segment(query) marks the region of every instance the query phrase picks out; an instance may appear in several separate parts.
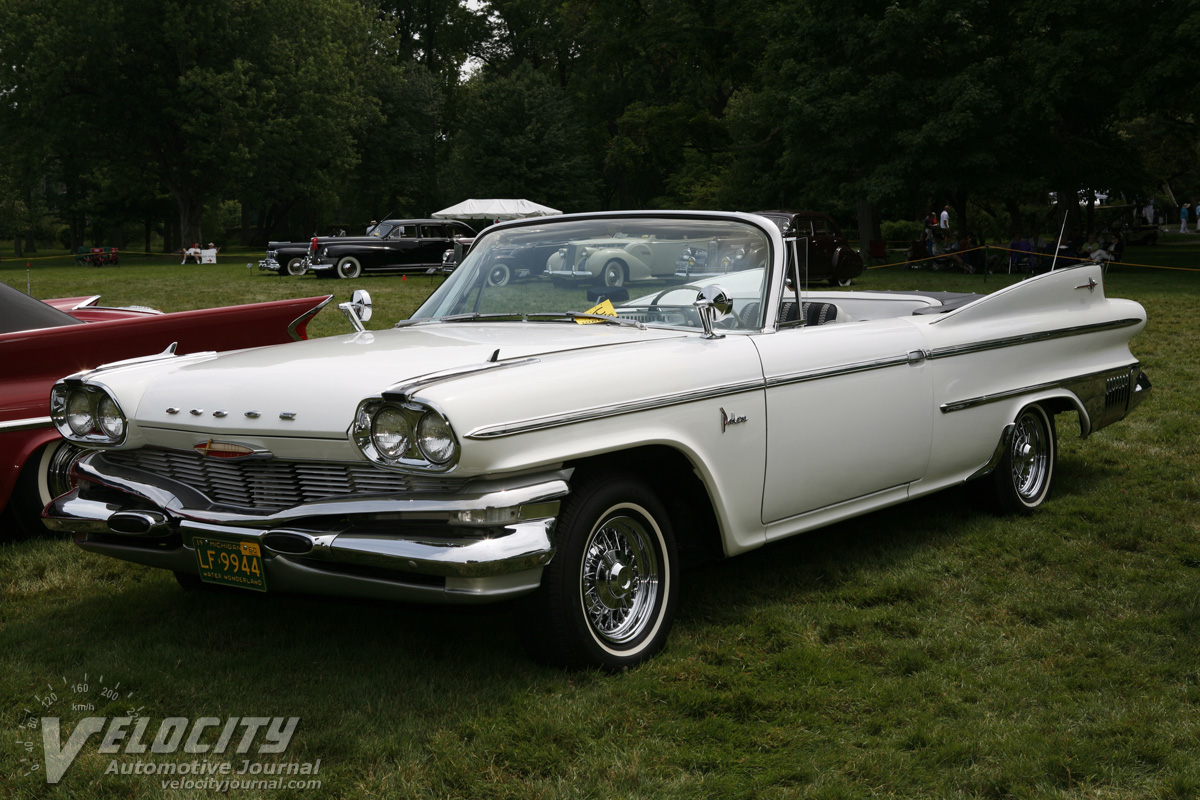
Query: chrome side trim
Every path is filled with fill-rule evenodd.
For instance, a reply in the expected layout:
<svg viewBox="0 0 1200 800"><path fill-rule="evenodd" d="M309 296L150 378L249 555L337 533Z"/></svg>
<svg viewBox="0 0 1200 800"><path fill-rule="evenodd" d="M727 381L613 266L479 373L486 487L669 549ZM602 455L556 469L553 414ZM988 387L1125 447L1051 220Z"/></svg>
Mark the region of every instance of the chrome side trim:
<svg viewBox="0 0 1200 800"><path fill-rule="evenodd" d="M482 440L498 438L611 417L657 409L694 402L724 397L764 389L763 381L755 380L741 383L667 395L630 402L577 410L560 414L534 418L478 428L467 433L464 438Z"/></svg>
<svg viewBox="0 0 1200 800"><path fill-rule="evenodd" d="M298 328L312 319L327 305L332 301L334 295L328 295L325 299L313 308L299 316L288 325L287 332L290 338L294 341L299 341L300 337L297 332ZM261 262L260 263L260 269L263 269Z"/></svg>
<svg viewBox="0 0 1200 800"><path fill-rule="evenodd" d="M381 397L388 399L397 399L406 400L420 390L439 383L485 371L515 367L539 362L539 358L526 358L512 361L492 362L464 366L427 374L402 383L396 384L382 392Z"/></svg>
<svg viewBox="0 0 1200 800"><path fill-rule="evenodd" d="M68 376L68 378L77 378L85 375L90 376L103 371L151 362L175 357L178 342L173 342L159 353L112 362L100 365L91 370ZM206 352L189 354L193 356L207 356L215 354L215 351L204 351Z"/></svg>
<svg viewBox="0 0 1200 800"><path fill-rule="evenodd" d="M1136 318L1127 318L1119 320L1065 328L998 339L982 342L932 349L927 356L931 359L946 358L1038 342L1123 328L1141 324L1143 320Z"/></svg>
<svg viewBox="0 0 1200 800"><path fill-rule="evenodd" d="M1015 423L1008 423L1004 428L996 447L989 461L969 476L966 480L970 481L987 475L993 472L999 463L1006 449L1010 442L1016 427Z"/></svg>
<svg viewBox="0 0 1200 800"><path fill-rule="evenodd" d="M943 404L938 408L944 413L950 413L1027 394L1049 390L1066 388L1070 385L1101 379L1115 375L1125 375L1139 367L1138 361L1131 364L1071 377L1024 386L1000 392L992 393Z"/></svg>
<svg viewBox="0 0 1200 800"><path fill-rule="evenodd" d="M912 364L919 365L924 359L924 351L914 351L906 354L845 365L803 371L769 378L766 382L767 388L772 388L845 375Z"/></svg>
<svg viewBox="0 0 1200 800"><path fill-rule="evenodd" d="M51 417L47 417L29 418L0 422L0 432L20 431L54 427Z"/></svg>

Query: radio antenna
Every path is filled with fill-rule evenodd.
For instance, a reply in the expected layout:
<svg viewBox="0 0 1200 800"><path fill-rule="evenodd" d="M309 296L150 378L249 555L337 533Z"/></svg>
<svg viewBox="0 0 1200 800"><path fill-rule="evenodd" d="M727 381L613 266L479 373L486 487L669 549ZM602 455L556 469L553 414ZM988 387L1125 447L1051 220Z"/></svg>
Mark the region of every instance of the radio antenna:
<svg viewBox="0 0 1200 800"><path fill-rule="evenodd" d="M1056 246L1054 255L1051 266L1050 271L1054 271L1058 254L1062 246L1062 241L1065 230L1065 226L1067 222L1068 214L1066 209L1064 206L1064 218Z"/></svg>

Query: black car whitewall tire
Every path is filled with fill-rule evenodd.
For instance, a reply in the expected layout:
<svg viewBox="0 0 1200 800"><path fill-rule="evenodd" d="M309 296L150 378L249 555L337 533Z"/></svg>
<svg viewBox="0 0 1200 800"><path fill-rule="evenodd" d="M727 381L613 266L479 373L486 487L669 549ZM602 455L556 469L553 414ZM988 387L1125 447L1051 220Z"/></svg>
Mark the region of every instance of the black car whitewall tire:
<svg viewBox="0 0 1200 800"><path fill-rule="evenodd" d="M595 474L572 481L572 493L564 503L555 528L556 554L545 569L539 589L526 599L519 623L529 654L555 665L619 670L637 665L662 650L673 622L678 595L678 563L673 530L662 503L644 483L631 475Z"/></svg>
<svg viewBox="0 0 1200 800"><path fill-rule="evenodd" d="M972 499L982 506L1001 513L1030 513L1047 500L1051 491L1057 454L1056 430L1053 418L1042 405L1034 403L1023 408L1014 421L1014 427L1004 447L1001 458L993 472L969 485L972 490Z"/></svg>
<svg viewBox="0 0 1200 800"><path fill-rule="evenodd" d="M511 276L511 270L508 264L502 263L495 263L488 269L487 282L488 286L498 287L507 285Z"/></svg>
<svg viewBox="0 0 1200 800"><path fill-rule="evenodd" d="M360 262L355 258L351 256L344 256L337 263L336 271L339 278L349 279L358 278L362 272L362 268Z"/></svg>
<svg viewBox="0 0 1200 800"><path fill-rule="evenodd" d="M303 257L293 257L288 260L286 264L286 274L293 276L299 276L304 274L306 270Z"/></svg>

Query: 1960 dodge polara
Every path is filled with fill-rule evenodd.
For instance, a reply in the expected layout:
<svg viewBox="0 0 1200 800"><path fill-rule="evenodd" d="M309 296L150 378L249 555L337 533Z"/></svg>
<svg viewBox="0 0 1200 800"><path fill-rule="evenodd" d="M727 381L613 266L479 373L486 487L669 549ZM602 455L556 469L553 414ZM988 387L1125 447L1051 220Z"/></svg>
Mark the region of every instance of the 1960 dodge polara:
<svg viewBox="0 0 1200 800"><path fill-rule="evenodd" d="M980 501L1003 511L1030 512L1048 498L1055 470L1057 413L1075 413L1083 437L1122 418L1148 395L1149 383L1127 345L1147 319L1136 302L1106 298L1098 265L1049 272L984 296L877 292L808 293L796 242L761 215L712 212L624 212L514 221L489 228L460 266L411 317L390 329L227 353L174 356L102 368L61 380L52 392L52 416L64 437L99 450L76 465L78 486L46 507L47 525L72 532L83 549L173 571L182 582L451 603L518 599L525 641L533 655L555 663L619 668L642 662L665 645L679 595L680 565L695 555L733 556L763 544L969 481ZM486 279L491 250L535 245L552 248L603 238L615 230L659 240L743 240L767 253L763 266L655 290L633 299L625 287L554 285L548 275L498 286Z"/></svg>

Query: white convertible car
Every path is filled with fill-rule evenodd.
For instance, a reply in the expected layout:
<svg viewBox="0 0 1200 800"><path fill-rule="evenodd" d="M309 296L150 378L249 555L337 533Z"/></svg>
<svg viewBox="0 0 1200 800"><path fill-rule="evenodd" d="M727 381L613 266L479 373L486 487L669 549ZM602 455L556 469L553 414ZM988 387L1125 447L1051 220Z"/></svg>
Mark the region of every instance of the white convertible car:
<svg viewBox="0 0 1200 800"><path fill-rule="evenodd" d="M386 331L362 331L368 304L344 303L358 333L220 354L162 355L70 376L54 387L51 414L64 437L97 450L76 465L77 488L51 502L43 516L86 550L173 571L183 585L224 584L260 591L295 591L456 604L516 599L530 653L555 663L617 669L641 662L663 647L673 620L683 565L695 557L732 556L779 539L967 482L980 502L1002 511L1029 512L1047 499L1056 467L1056 414L1074 413L1083 437L1122 418L1147 396L1150 384L1127 345L1147 320L1140 304L1105 297L1098 265L1052 271L986 295L807 291L800 245L762 216L735 213L625 212L521 220L489 227L460 266L409 319ZM554 286L548 275L498 286L486 280L492 250L555 249L615 231L661 240L747 240L769 254L764 266L683 285L665 284L631 300L627 287Z"/></svg>

